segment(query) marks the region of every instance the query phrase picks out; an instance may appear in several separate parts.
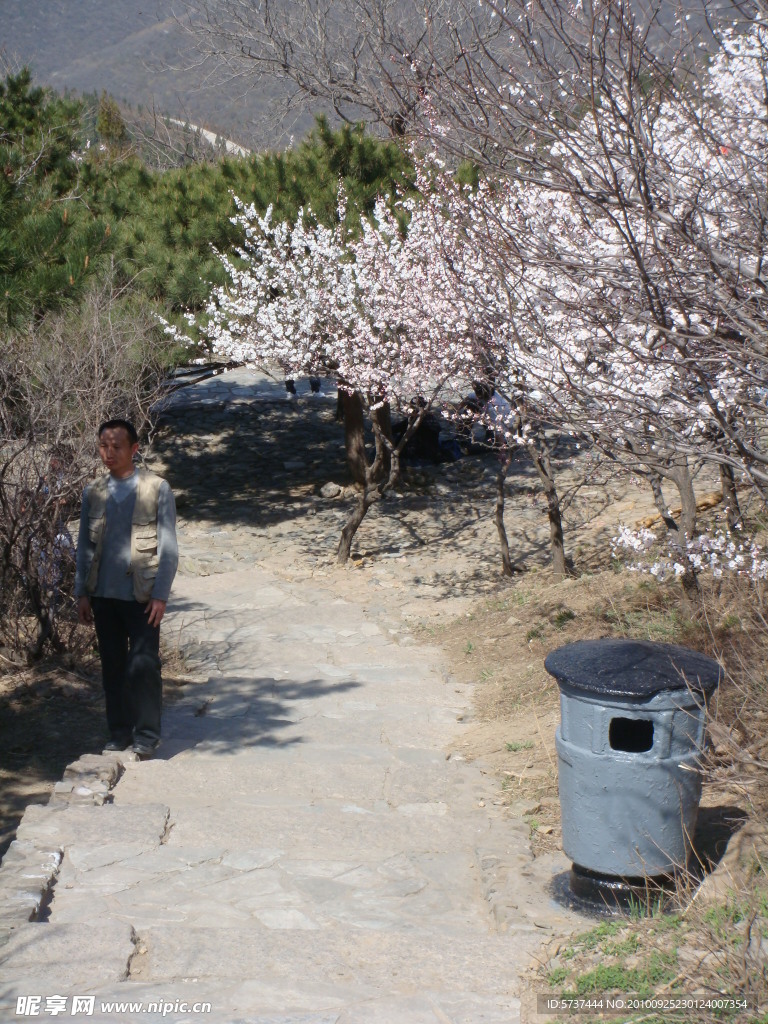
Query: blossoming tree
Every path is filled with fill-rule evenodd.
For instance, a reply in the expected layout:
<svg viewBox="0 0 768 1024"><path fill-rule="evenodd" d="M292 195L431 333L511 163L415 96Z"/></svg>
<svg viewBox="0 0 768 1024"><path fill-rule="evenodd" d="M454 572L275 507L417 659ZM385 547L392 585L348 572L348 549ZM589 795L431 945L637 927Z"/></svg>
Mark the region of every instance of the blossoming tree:
<svg viewBox="0 0 768 1024"><path fill-rule="evenodd" d="M273 369L276 365L288 376L334 374L347 401L369 414L376 445L376 457L368 462L359 433L348 444L356 449L356 464L360 468L358 500L342 530L338 553L341 563L348 558L353 538L370 506L398 483L402 450L436 400L452 386L471 361L477 344L472 323L453 298L444 254L445 236L430 236L430 224L413 202L403 202L401 212L411 218L409 231L403 236L396 217L383 201L377 205L373 222L363 221L361 235L350 239L345 232L345 202L341 195L338 223L331 229L315 223L310 211L302 211L294 224L274 224L269 210L262 218L254 208L240 204L237 219L245 240L235 254L218 254L229 276L229 285L215 289L206 310L204 332L214 352L221 357ZM406 428L395 443L388 414L393 407L405 416Z"/></svg>
<svg viewBox="0 0 768 1024"><path fill-rule="evenodd" d="M532 6L514 1L494 6L520 59L499 63L491 52L468 60L463 81L446 83L436 74L428 88L414 78L413 86L425 99L424 132L432 144L473 156L499 184L500 205L484 203L485 240L479 239L489 277L507 292L516 356L525 355L523 378L532 393L542 392L552 419L594 441L624 466L645 471L666 514L660 481L666 476L679 489L683 511L679 534L691 542L697 513L690 463L708 462L719 468L732 527L739 523L734 474L742 475L766 498L768 454L765 444L766 319L765 228L768 197L764 172L768 125L765 83L767 60L763 4L755 5L752 23L697 39L678 24L675 50L659 25L635 16L626 4L588 3L570 6L551 0ZM697 43L706 47L708 62L700 58Z"/></svg>
<svg viewBox="0 0 768 1024"><path fill-rule="evenodd" d="M438 67L403 66L427 115L423 127L431 145L471 154L486 168L487 181L476 190L460 190L448 174L422 170L422 201L403 206L411 224L404 235L383 203L357 240L300 218L294 225L279 225L241 208L245 245L233 259L223 256L232 284L213 296L208 335L221 354L281 366L287 373L330 372L371 413L378 457L363 469L359 505L345 527L339 554L343 560L368 506L396 481L402 447L433 401L487 372L507 407L501 427L497 406L476 412L510 447L526 447L545 487L559 571L565 568L558 500L547 449L549 427L594 443L619 465L647 474L666 522L690 543L697 527L692 469L703 460L719 467L734 526L738 519L734 474L744 474L765 497L768 489L768 450L765 445L765 228L768 197L764 177L768 116L764 27L757 20L747 33L722 32L707 42L714 55L705 69L691 44L676 54L657 48L657 25L642 22L620 3L565 6L558 0L542 0L531 26L527 5L515 1L493 6L519 59L500 64L495 53L475 48L442 92ZM388 430L386 411L393 404L407 415L407 432L396 446ZM669 516L660 484L665 477L680 491L681 527Z"/></svg>

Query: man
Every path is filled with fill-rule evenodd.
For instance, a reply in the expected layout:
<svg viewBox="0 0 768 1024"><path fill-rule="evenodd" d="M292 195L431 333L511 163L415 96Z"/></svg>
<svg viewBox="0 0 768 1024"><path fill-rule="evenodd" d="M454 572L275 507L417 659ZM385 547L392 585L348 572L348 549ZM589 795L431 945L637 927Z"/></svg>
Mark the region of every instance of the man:
<svg viewBox="0 0 768 1024"><path fill-rule="evenodd" d="M178 562L174 497L167 482L146 470L134 468L134 458L139 448L136 428L126 420L113 418L99 427L99 454L108 473L84 489L77 552L76 593L80 623L95 622L110 738L104 749L116 751L131 747L140 760L151 759L160 740L162 686L159 652L159 629Z"/></svg>

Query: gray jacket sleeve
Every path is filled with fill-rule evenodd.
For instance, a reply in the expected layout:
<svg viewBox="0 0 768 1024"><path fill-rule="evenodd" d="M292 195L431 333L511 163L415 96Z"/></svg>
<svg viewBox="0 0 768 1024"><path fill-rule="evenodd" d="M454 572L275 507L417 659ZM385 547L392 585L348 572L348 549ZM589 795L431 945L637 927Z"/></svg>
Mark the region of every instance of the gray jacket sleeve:
<svg viewBox="0 0 768 1024"><path fill-rule="evenodd" d="M178 549L176 533L176 512L174 496L168 483L164 480L159 490L157 520L158 548L158 570L152 593L152 599L167 601L178 564Z"/></svg>

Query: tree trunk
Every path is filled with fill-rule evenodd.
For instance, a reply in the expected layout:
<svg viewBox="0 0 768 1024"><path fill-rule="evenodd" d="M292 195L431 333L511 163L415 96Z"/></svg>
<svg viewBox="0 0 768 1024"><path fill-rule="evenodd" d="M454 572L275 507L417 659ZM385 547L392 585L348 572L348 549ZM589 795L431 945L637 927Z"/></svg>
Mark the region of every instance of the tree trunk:
<svg viewBox="0 0 768 1024"><path fill-rule="evenodd" d="M427 409L420 410L408 424L406 430L397 446L393 445L391 439L391 425L389 405L384 405L371 413L377 449L377 457L371 465L367 463L364 448L362 453L365 477L365 482L355 505L342 529L337 555L337 564L344 564L348 561L354 537L370 507L398 482L400 471L400 455L407 442L419 425ZM387 469L386 477L384 473L385 465Z"/></svg>
<svg viewBox="0 0 768 1024"><path fill-rule="evenodd" d="M739 530L742 525L742 521L736 489L735 479L732 467L726 464L721 464L719 468L723 497L723 501L725 505L727 523L730 530Z"/></svg>
<svg viewBox="0 0 768 1024"><path fill-rule="evenodd" d="M53 618L50 607L44 599L40 587L33 584L27 585L27 597L34 612L37 623L36 638L30 643L27 649L27 658L29 663L39 660L43 653L46 641L50 641L54 650L60 650L62 647L53 624Z"/></svg>
<svg viewBox="0 0 768 1024"><path fill-rule="evenodd" d="M504 490L506 479L511 462L511 457L507 454L500 462L496 478L496 497L495 520L500 542L502 561L502 572L504 576L510 577L515 573L511 562L509 544L504 522L505 494Z"/></svg>
<svg viewBox="0 0 768 1024"><path fill-rule="evenodd" d="M354 537L368 510L379 496L379 490L376 485L370 486L366 485L360 492L356 502L342 529L337 554L337 564L346 564L349 558Z"/></svg>
<svg viewBox="0 0 768 1024"><path fill-rule="evenodd" d="M668 531L676 535L678 534L678 525L672 514L663 496L661 476L656 472L652 470L649 474L649 480L653 495L656 507Z"/></svg>
<svg viewBox="0 0 768 1024"><path fill-rule="evenodd" d="M679 493L681 502L680 532L681 540L691 541L695 534L697 514L697 503L692 478L686 459L673 466L665 473L674 483Z"/></svg>
<svg viewBox="0 0 768 1024"><path fill-rule="evenodd" d="M389 472L387 481L382 489L382 493L395 487L400 479L401 466L400 461L401 448L397 445L389 454Z"/></svg>
<svg viewBox="0 0 768 1024"><path fill-rule="evenodd" d="M701 592L696 573L687 554L687 543L693 539L696 527L697 511L696 497L687 459L685 458L670 467L662 471L665 476L672 480L680 495L681 511L679 530L679 551L685 570L680 579L686 598L694 602L700 602Z"/></svg>
<svg viewBox="0 0 768 1024"><path fill-rule="evenodd" d="M42 610L38 613L38 624L35 638L29 646L27 652L27 657L29 664L38 661L42 656L46 641L50 640L54 650L61 650L62 645L60 643L52 625L50 616L46 611Z"/></svg>
<svg viewBox="0 0 768 1024"><path fill-rule="evenodd" d="M351 393L340 388L339 392L343 404L345 433L345 445L347 462L350 473L354 482L364 487L366 483L367 459L365 450L364 429L364 414L362 397L359 392Z"/></svg>
<svg viewBox="0 0 768 1024"><path fill-rule="evenodd" d="M559 499L556 488L548 451L544 444L533 441L528 444L528 451L539 476L546 498L550 529L550 538L553 572L559 576L567 576L567 563L565 554L562 521Z"/></svg>
<svg viewBox="0 0 768 1024"><path fill-rule="evenodd" d="M388 402L371 412L371 417L374 429L376 452L373 464L370 468L369 479L376 482L390 478L391 464L391 453L394 448L391 419L391 410ZM390 480L390 486L394 483Z"/></svg>

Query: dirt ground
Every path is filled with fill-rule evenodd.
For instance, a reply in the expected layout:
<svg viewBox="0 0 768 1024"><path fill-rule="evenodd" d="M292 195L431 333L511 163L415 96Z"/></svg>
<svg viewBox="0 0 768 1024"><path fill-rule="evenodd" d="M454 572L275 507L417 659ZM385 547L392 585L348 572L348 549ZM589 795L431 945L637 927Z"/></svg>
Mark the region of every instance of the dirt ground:
<svg viewBox="0 0 768 1024"><path fill-rule="evenodd" d="M465 756L480 761L499 779L505 803L515 815L524 817L530 823L532 848L535 853L561 848L560 810L557 789L557 762L555 732L560 720L559 691L556 682L545 672L544 661L549 652L577 640L622 636L686 644L686 623L675 616L675 591L641 586L647 604L638 601L638 578L609 568L580 577L556 582L548 572L530 574L478 604L471 613L438 630L425 630L445 648L456 675L476 686L469 732L462 741ZM700 850L710 865L718 860L732 831L706 809L729 808L736 827L744 820L744 794L724 782L705 788L702 799ZM716 699L711 710L714 718L718 714ZM701 638L690 636L692 646Z"/></svg>
<svg viewBox="0 0 768 1024"><path fill-rule="evenodd" d="M13 838L15 828L27 804L45 802L55 783L62 775L65 767L82 752L96 750L103 737L102 711L99 705L100 685L86 663L77 669L52 662L39 665L32 670L12 660L8 651L0 656L0 856L4 853Z"/></svg>

